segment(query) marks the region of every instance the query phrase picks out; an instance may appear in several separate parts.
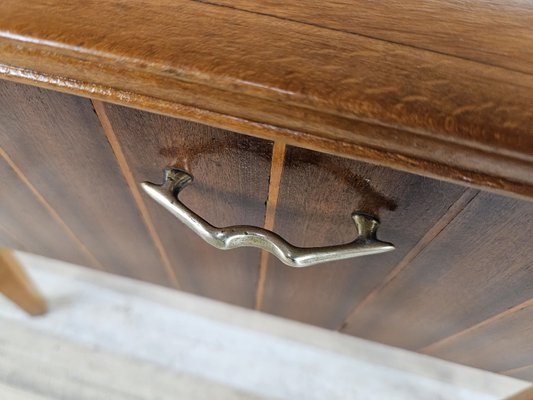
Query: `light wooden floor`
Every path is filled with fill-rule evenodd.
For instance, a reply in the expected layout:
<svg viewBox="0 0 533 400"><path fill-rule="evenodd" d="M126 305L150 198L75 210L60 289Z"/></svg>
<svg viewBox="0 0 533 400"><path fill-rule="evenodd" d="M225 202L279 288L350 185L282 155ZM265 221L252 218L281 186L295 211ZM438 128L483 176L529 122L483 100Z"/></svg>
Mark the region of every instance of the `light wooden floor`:
<svg viewBox="0 0 533 400"><path fill-rule="evenodd" d="M529 387L528 383L411 353L332 332L154 286L20 253L20 259L49 302L50 311L46 316L31 318L0 298L0 399L18 400L73 399L79 400L172 399L365 399L432 399L477 400L502 399Z"/></svg>

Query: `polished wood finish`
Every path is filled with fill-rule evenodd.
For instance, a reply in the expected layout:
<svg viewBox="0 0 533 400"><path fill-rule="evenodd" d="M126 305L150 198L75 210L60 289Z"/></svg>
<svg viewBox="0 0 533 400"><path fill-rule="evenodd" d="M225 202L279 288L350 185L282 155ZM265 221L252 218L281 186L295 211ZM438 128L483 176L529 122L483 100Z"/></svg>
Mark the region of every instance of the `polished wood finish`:
<svg viewBox="0 0 533 400"><path fill-rule="evenodd" d="M266 203L265 220L262 228L272 231L274 230L275 220L281 182L284 167L285 155L287 146L282 143L278 142L273 145L269 185L268 199ZM259 274L256 291L256 295L255 308L259 310L263 308L263 302L269 259L271 255L265 251L261 251Z"/></svg>
<svg viewBox="0 0 533 400"><path fill-rule="evenodd" d="M0 16L0 77L88 97L91 101L5 82L0 84L0 172L11 191L1 194L0 237L4 244L76 260L97 267L353 334L501 372L527 374L531 364L531 271L532 203L491 194L481 189L533 200L533 7L526 2L430 0L380 3L367 0L333 2L222 0L214 2L194 0L143 1L97 0L71 2L3 0ZM169 164L187 169L197 180L183 194L184 203L216 225L245 223L271 228L299 246L329 244L353 239L354 229L348 215L357 208L381 217L380 236L397 244L396 252L300 270L289 270L263 251L244 249L223 253L211 249L140 192L137 183L142 180L161 181L161 169ZM100 100L191 120L187 122L106 104ZM36 223L16 224L27 219L22 210L31 210ZM221 128L264 139L236 135Z"/></svg>
<svg viewBox="0 0 533 400"><path fill-rule="evenodd" d="M286 15L272 16L269 4L252 6L244 0L225 5L194 1L172 0L125 5L121 0L95 0L78 4L47 0L28 2L5 0L0 18L0 69L3 77L169 114L254 135L355 158L468 185L533 198L533 138L531 130L533 96L532 57L527 45L533 40L529 6L488 2L462 8L451 2L423 2L418 13L409 2L405 26L411 28L413 19L432 13L436 6L446 10L443 23L421 22L412 28L415 38L403 37L394 42L386 35L346 28L368 29L349 18L366 5L341 3L309 11L305 1L290 4ZM379 19L388 27L392 25L390 18L379 18L383 10L376 6L359 17L370 24ZM392 9L386 15L400 15ZM325 16L320 23L316 16ZM238 7L253 7L246 11Z"/></svg>
<svg viewBox="0 0 533 400"><path fill-rule="evenodd" d="M125 157L127 166L136 182L149 181L158 183L162 181L162 171L167 165L183 168L194 176L194 181L180 195L180 199L195 212L217 227L243 224L263 226L268 189L272 143L206 126L107 104L104 108ZM216 249L207 244L147 196L143 194L149 214L176 271L181 287L187 291L247 307L254 308L256 286L259 278L260 254L258 249L238 249L224 252Z"/></svg>
<svg viewBox="0 0 533 400"><path fill-rule="evenodd" d="M310 0L287 1L279 0L267 0L259 2L251 0L217 0L215 3L241 10L268 15L341 31L439 53L530 74L533 74L533 49L531 45L533 38L533 5L529 2L514 0L505 1L489 0L444 1L440 0L395 0L384 2L369 0L337 0L326 4Z"/></svg>
<svg viewBox="0 0 533 400"><path fill-rule="evenodd" d="M137 110L7 82L0 82L0 240L7 245L156 283L332 329L499 372L511 374L528 374L530 357L531 256L530 245L533 229L533 203L509 198L366 163L242 135L220 129ZM252 248L223 252L210 247L139 190L138 183L146 180L160 183L164 166L182 167L193 174L196 179L180 196L186 205L215 225L251 224L272 229L297 245L310 246L351 241L356 233L349 214L356 210L374 214L382 221L378 236L398 246L394 252L300 269L289 269L267 253Z"/></svg>
<svg viewBox="0 0 533 400"><path fill-rule="evenodd" d="M0 147L0 246L14 249L27 251L73 263L99 268L99 265L90 252L78 239L64 222L57 214L7 155L4 150Z"/></svg>
<svg viewBox="0 0 533 400"><path fill-rule="evenodd" d="M341 327L341 329L345 328L359 311L374 300L384 288L397 278L424 249L439 235L444 228L459 215L470 201L477 195L477 191L470 189L464 192L446 211L432 226L423 236L388 273L381 281L378 285L373 288L352 310Z"/></svg>
<svg viewBox="0 0 533 400"><path fill-rule="evenodd" d="M485 333L490 336L489 325L482 323L486 319L514 318L531 298L533 255L531 251L531 240L533 233L533 207L531 203L480 192L425 248L397 277L381 289L379 293L351 318L344 332L405 348L430 352L446 347L448 339L453 353L454 337L462 331L473 329L481 339ZM515 330L512 324L505 324L507 337L523 335L522 328ZM527 353L523 345L517 345L513 351ZM526 318L525 325L531 327L531 318ZM490 358L491 350L485 348L486 355Z"/></svg>
<svg viewBox="0 0 533 400"><path fill-rule="evenodd" d="M533 330L532 326L533 316L533 300L528 305L520 306L514 311L488 321L428 348L424 353L479 368L505 373L519 372L533 366Z"/></svg>
<svg viewBox="0 0 533 400"><path fill-rule="evenodd" d="M169 279L145 227L139 218L137 209L90 101L72 96L2 81L0 85L0 146L40 195L76 236L91 252L100 265L109 271L169 286ZM35 228L30 225L25 228L31 231Z"/></svg>
<svg viewBox="0 0 533 400"><path fill-rule="evenodd" d="M15 257L11 250L0 248L0 292L15 304L29 314L34 316L44 314L47 310L47 305L45 300L39 293L24 271L22 267Z"/></svg>
<svg viewBox="0 0 533 400"><path fill-rule="evenodd" d="M393 242L397 248L393 252L348 260L302 269L292 269L282 265L275 257L270 257L262 310L305 322L334 329L339 328L351 310L407 254L465 190L461 187L358 162L296 148L289 147L286 154L276 214L275 231L298 246L318 246L352 241L355 236L355 228L350 216L353 211L363 211L379 217L383 222L378 231L380 239Z"/></svg>

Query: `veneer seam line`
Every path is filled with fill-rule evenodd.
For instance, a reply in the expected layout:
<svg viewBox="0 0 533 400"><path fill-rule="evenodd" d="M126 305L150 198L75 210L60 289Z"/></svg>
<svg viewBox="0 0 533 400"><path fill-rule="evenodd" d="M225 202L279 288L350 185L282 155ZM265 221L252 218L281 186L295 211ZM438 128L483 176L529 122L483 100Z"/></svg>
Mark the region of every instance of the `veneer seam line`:
<svg viewBox="0 0 533 400"><path fill-rule="evenodd" d="M26 246L24 246L22 242L11 232L4 226L1 223L0 225L0 231L4 232L6 236L7 236L20 247L21 250L26 251ZM1 245L0 247L1 249Z"/></svg>
<svg viewBox="0 0 533 400"><path fill-rule="evenodd" d="M91 262L96 267L104 271L106 270L100 261L96 258L85 244L77 236L59 214L39 191L30 181L2 147L0 147L0 155L7 163L17 176L26 186L38 201L43 206L53 219L57 222L70 238L72 240L77 244L82 252Z"/></svg>
<svg viewBox="0 0 533 400"><path fill-rule="evenodd" d="M273 230L275 222L275 215L279 196L279 192L284 166L286 147L286 143L275 141L272 150L271 166L268 193L265 212L264 229ZM265 287L267 278L268 268L268 263L270 256L268 252L262 250L260 259L259 274L256 290L255 309L260 310L263 304Z"/></svg>
<svg viewBox="0 0 533 400"><path fill-rule="evenodd" d="M446 228L451 222L457 218L474 198L478 195L479 191L474 189L466 189L452 204L446 211L427 231L424 235L389 272L382 281L369 292L349 313L337 330L342 331L349 326L354 317L361 312L364 307L378 297L381 292L403 272L408 268L411 264Z"/></svg>
<svg viewBox="0 0 533 400"><path fill-rule="evenodd" d="M150 237L155 246L167 275L176 289L180 289L180 285L167 253L154 225L148 210L142 198L141 194L122 149L114 130L105 110L104 103L98 100L90 99L103 131L115 156L116 161L124 178Z"/></svg>
<svg viewBox="0 0 533 400"><path fill-rule="evenodd" d="M431 354L436 350L434 349L444 345L448 342L452 341L459 337L481 328L487 325L505 318L530 306L533 306L533 297L532 299L527 300L490 317L471 326L467 328L461 330L451 335L449 335L432 343L417 350L419 352L426 354Z"/></svg>

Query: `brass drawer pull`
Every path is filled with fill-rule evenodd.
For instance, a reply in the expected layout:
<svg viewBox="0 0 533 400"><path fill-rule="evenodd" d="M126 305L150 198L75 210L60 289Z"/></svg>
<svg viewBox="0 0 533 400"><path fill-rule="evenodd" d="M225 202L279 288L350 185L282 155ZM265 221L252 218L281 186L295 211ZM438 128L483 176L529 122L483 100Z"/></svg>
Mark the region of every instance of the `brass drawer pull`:
<svg viewBox="0 0 533 400"><path fill-rule="evenodd" d="M292 267L305 267L325 262L387 252L395 249L393 244L380 241L375 237L379 223L377 219L363 213L353 213L352 217L356 227L357 235L356 239L350 243L333 246L306 248L295 247L275 233L259 227L242 225L219 228L213 226L192 211L179 200L178 196L181 190L194 179L188 172L175 168L165 168L164 184L160 185L147 182L140 184L146 193L212 246L225 250L241 247L256 247L268 251L279 259L285 264Z"/></svg>

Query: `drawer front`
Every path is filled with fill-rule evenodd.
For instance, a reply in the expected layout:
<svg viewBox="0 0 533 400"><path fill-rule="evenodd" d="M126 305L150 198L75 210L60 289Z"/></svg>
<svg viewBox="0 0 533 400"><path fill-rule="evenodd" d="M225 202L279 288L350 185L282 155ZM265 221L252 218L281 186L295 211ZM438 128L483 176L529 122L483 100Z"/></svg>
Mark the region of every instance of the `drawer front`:
<svg viewBox="0 0 533 400"><path fill-rule="evenodd" d="M316 246L349 241L353 236L353 225L349 218L351 211L358 210L378 216L381 222L378 233L379 237L394 244L397 249L387 253L340 261L323 266L315 266L302 271L286 268L274 258L270 256L262 309L290 318L332 329L341 328L350 312L390 272L404 259L409 252L439 220L454 203L460 200L469 189L381 167L292 147L286 149L275 221L275 230L293 242L302 246Z"/></svg>
<svg viewBox="0 0 533 400"><path fill-rule="evenodd" d="M263 140L173 118L6 82L0 82L0 202L0 244L70 261L270 313L499 372L522 373L533 361L533 271L533 204L374 165ZM297 246L320 246L349 242L355 235L350 213L359 211L374 215L382 221L377 236L396 245L393 252L296 269L288 267L267 252L250 247L223 252L208 245L140 190L140 181L161 182L164 167L173 166L188 170L196 179L179 197L189 208L216 226L246 224L272 229Z"/></svg>
<svg viewBox="0 0 533 400"><path fill-rule="evenodd" d="M194 182L179 196L190 208L217 226L223 226L236 224L263 225L268 186L272 148L271 142L261 140L206 126L113 105L98 104L97 109L101 118L108 118L110 125L107 134L114 135L117 141L116 145L124 154L124 169L128 171L136 184L144 181L161 182L163 169L168 165L183 167L195 177ZM258 279L259 249L242 248L231 251L221 251L211 247L143 193L142 202L147 206L147 212L176 276L180 288L193 293L251 308L255 305L255 287Z"/></svg>
<svg viewBox="0 0 533 400"><path fill-rule="evenodd" d="M200 211L215 224L244 223L262 226L268 189L269 169L272 144L269 142L191 123L119 107L96 105L97 115L90 100L2 81L0 85L0 144L7 174L14 174L6 158L19 173L17 185L25 188L25 192L14 191L8 181L2 181L2 207L31 199L31 207L15 210L33 217L33 223L24 224L25 219L10 218L11 212L3 208L2 231L16 232L18 241L15 247L12 236L3 235L2 244L135 278L180 289L247 307L254 307L260 252L256 249L240 249L230 252L221 252L212 248L171 218L166 211L141 194L138 183L144 180L160 181L163 167L176 163L188 168L197 178L194 185L183 196L192 209ZM49 248L52 230L42 228L51 224L59 233ZM53 213L47 220L41 215L43 207ZM75 248L78 254L70 255Z"/></svg>

